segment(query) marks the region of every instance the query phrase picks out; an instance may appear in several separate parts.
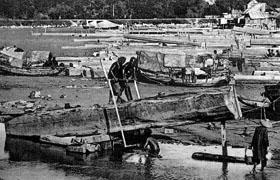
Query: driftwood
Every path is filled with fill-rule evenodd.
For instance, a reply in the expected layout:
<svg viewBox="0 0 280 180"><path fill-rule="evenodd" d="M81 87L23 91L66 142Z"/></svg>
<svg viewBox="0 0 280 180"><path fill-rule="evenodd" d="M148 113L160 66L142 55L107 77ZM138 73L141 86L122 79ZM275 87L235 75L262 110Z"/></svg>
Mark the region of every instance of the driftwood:
<svg viewBox="0 0 280 180"><path fill-rule="evenodd" d="M200 160L214 161L223 162L241 163L246 163L245 158L240 157L228 156L221 155L215 154L206 153L198 152L197 152L192 155L192 157L193 159Z"/></svg>

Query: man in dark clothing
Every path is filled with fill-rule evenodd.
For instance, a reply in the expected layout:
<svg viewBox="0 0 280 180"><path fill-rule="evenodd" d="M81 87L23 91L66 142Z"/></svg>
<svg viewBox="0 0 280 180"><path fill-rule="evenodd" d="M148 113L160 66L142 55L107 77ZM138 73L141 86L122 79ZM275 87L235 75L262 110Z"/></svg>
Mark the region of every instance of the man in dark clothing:
<svg viewBox="0 0 280 180"><path fill-rule="evenodd" d="M272 127L271 123L267 120L261 120L261 126L257 127L255 130L254 134L250 148L252 148L253 156L252 160L254 165L253 167L253 171L255 171L256 166L261 163L261 171L263 171L265 166L267 165L267 160L266 155L268 151L269 146L268 133L267 129L268 127Z"/></svg>
<svg viewBox="0 0 280 180"><path fill-rule="evenodd" d="M110 80L113 92L114 95L117 96L117 102L120 103L125 102L121 97L121 88L119 82L122 78L122 72L121 72L124 62L125 64L126 58L124 57L119 57L118 60L111 65L108 75L108 79ZM111 104L113 103L112 99L112 95L110 91L109 94L109 104Z"/></svg>
<svg viewBox="0 0 280 180"><path fill-rule="evenodd" d="M130 61L123 65L122 70L122 75L123 81L120 81L121 91L121 95L123 91L125 91L125 95L126 95L128 101L132 100L133 99L132 96L131 90L128 84L128 79L130 78L134 78L134 72L136 67L137 59L135 57L131 57Z"/></svg>

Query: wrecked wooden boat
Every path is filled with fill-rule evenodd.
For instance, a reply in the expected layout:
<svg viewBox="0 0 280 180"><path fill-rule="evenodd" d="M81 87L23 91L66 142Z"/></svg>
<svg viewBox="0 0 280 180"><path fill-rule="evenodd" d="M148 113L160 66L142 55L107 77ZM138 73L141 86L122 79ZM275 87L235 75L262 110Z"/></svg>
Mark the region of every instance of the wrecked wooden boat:
<svg viewBox="0 0 280 180"><path fill-rule="evenodd" d="M275 101L279 100L280 94L280 84L278 83L279 84L272 85L268 85L264 86L265 89L264 96L268 98L271 102L275 102Z"/></svg>
<svg viewBox="0 0 280 180"><path fill-rule="evenodd" d="M0 72L4 74L20 76L55 76L63 72L66 69L63 67L52 68L50 67L22 67L22 68L9 65L10 64L1 63L0 66Z"/></svg>
<svg viewBox="0 0 280 180"><path fill-rule="evenodd" d="M129 131L141 129L148 127L160 127L193 123L225 120L229 118L240 118L242 115L236 94L231 86L226 88L212 89L213 88L198 92L188 92L177 94L161 95L132 101L117 105L122 127L120 126L115 109L114 105L105 105L101 106L97 105L93 108L85 108L81 107L68 109L49 111L38 111L17 117L6 123L6 131L8 135L29 137L32 136L53 135L58 136L66 136L86 134L107 134L118 133L121 131Z"/></svg>
<svg viewBox="0 0 280 180"><path fill-rule="evenodd" d="M240 102L245 105L249 107L256 108L266 108L270 107L271 103L266 101L263 101L248 99L241 96L238 96L238 98L239 102Z"/></svg>
<svg viewBox="0 0 280 180"><path fill-rule="evenodd" d="M139 51L137 53L138 62L136 74L136 77L139 82L168 85L172 86L191 87L217 87L221 86L228 85L230 80L227 71L218 71L210 77L207 73L199 68L199 67L203 66L202 63L198 63L195 57L188 55L184 53L172 54L165 54L157 52ZM185 76L184 81L182 77L185 73ZM185 69L185 72L181 69Z"/></svg>

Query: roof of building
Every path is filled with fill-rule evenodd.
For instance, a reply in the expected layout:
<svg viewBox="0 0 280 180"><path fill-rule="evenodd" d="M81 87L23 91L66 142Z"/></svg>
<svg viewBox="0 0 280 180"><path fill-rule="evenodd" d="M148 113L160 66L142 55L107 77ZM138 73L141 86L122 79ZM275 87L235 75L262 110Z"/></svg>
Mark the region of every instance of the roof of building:
<svg viewBox="0 0 280 180"><path fill-rule="evenodd" d="M262 19L273 18L277 17L277 15L278 11L275 9L271 7L265 3L257 3L255 0L254 2L250 4L250 7L248 4L248 9L247 9L241 14L246 15L247 15L252 19Z"/></svg>

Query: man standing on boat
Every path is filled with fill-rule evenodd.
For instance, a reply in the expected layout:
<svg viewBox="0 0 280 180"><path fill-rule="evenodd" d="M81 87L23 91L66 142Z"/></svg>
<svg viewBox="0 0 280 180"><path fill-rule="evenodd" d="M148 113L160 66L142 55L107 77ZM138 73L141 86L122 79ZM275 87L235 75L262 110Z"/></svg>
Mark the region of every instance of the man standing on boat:
<svg viewBox="0 0 280 180"><path fill-rule="evenodd" d="M124 102L126 101L122 99L121 96L122 91L121 90L120 80L122 80L122 72L123 64L125 63L126 59L125 57L119 57L118 60L111 65L108 75L108 78L111 82L111 84L113 92L114 95L117 96L117 102L120 103ZM112 95L110 91L109 93L109 104L113 104L112 97Z"/></svg>

